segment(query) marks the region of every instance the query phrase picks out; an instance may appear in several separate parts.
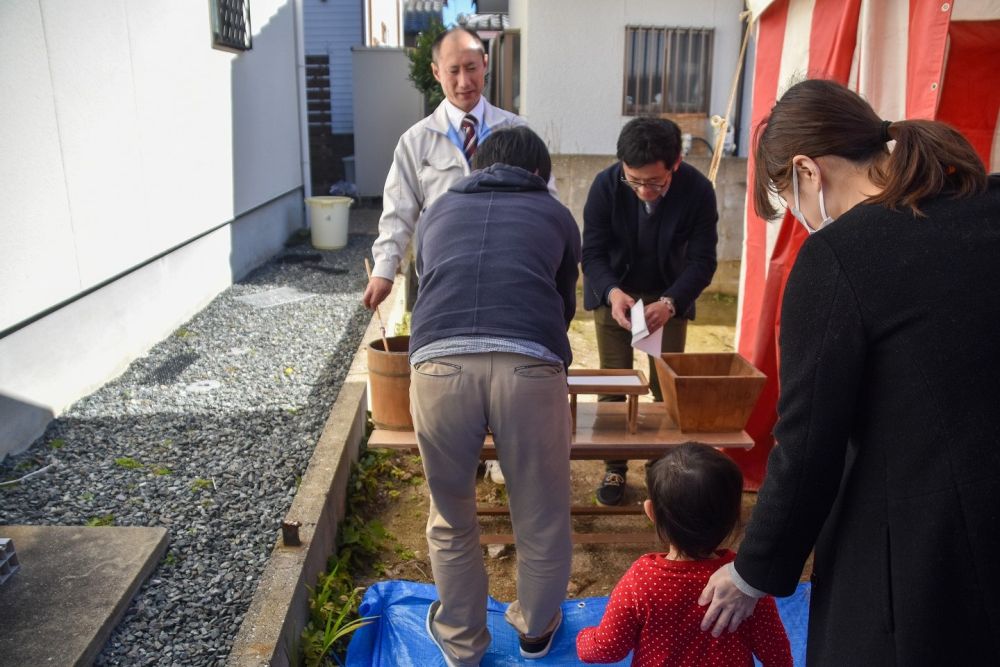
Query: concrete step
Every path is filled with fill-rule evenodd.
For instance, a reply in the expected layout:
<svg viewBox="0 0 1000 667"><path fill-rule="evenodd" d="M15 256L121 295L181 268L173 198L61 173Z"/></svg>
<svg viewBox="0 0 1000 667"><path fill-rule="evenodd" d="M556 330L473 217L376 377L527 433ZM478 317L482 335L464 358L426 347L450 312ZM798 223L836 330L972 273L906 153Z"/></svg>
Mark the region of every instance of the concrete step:
<svg viewBox="0 0 1000 667"><path fill-rule="evenodd" d="M127 527L0 526L0 536L13 540L21 567L0 589L0 665L91 665L104 646L140 586L155 568L166 550L168 532L163 528Z"/></svg>

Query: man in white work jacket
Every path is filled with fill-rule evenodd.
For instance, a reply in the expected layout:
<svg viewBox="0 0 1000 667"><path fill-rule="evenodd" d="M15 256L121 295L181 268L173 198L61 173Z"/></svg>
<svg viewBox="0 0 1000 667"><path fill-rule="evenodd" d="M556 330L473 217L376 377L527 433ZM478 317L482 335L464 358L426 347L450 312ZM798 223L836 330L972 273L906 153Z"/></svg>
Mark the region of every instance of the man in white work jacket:
<svg viewBox="0 0 1000 667"><path fill-rule="evenodd" d="M463 122L468 114L474 118L475 143L482 142L493 130L527 124L524 120L487 102L482 96L487 68L487 57L480 39L470 31L457 26L441 34L432 45L432 71L446 97L432 114L413 125L399 139L383 192L383 212L379 222L379 235L373 246L374 268L363 297L365 308L374 309L387 297L422 212L452 185L471 171L466 139L463 135Z"/></svg>

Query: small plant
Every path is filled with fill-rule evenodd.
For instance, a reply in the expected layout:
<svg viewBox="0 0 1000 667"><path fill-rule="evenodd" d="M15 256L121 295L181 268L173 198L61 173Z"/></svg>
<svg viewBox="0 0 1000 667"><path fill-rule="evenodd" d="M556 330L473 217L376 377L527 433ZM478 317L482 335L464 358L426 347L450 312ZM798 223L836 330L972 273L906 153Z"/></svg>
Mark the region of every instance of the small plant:
<svg viewBox="0 0 1000 667"><path fill-rule="evenodd" d="M434 77L431 67L432 59L432 45L437 36L446 30L440 22L433 21L426 30L420 33L417 38L415 47L409 51L410 67L409 79L424 96L426 105L430 109L436 108L444 98L440 85Z"/></svg>
<svg viewBox="0 0 1000 667"><path fill-rule="evenodd" d="M197 478L193 480L190 486L190 490L195 493L204 491L212 487L214 485L210 480L202 478Z"/></svg>
<svg viewBox="0 0 1000 667"><path fill-rule="evenodd" d="M351 586L350 578L345 569L346 557L336 562L331 571L325 575L320 575L320 585L318 590L310 589L310 620L306 630L303 634L303 656L306 667L316 667L331 664L328 655L345 639L356 630L372 622L376 617L357 618L359 596L363 588L354 588L346 595L343 591Z"/></svg>
<svg viewBox="0 0 1000 667"><path fill-rule="evenodd" d="M416 559L416 555L414 551L403 545L396 545L395 550L396 554L402 559L407 561Z"/></svg>
<svg viewBox="0 0 1000 667"><path fill-rule="evenodd" d="M395 325L394 332L394 336L407 336L410 334L411 320L411 313L406 311L400 321Z"/></svg>
<svg viewBox="0 0 1000 667"><path fill-rule="evenodd" d="M160 476L164 476L172 474L172 470L168 467L164 466L156 466L151 471L153 475Z"/></svg>
<svg viewBox="0 0 1000 667"><path fill-rule="evenodd" d="M169 551L166 555L163 560L163 565L167 567L173 567L178 563L178 559L176 555L173 551Z"/></svg>
<svg viewBox="0 0 1000 667"><path fill-rule="evenodd" d="M56 450L62 449L65 445L65 441L60 438L56 438L49 442L49 448Z"/></svg>
<svg viewBox="0 0 1000 667"><path fill-rule="evenodd" d="M92 502L95 496L92 492L87 491L80 495L80 499L85 502Z"/></svg>
<svg viewBox="0 0 1000 667"><path fill-rule="evenodd" d="M135 469L142 468L143 464L135 459L130 457L120 457L115 459L115 464L122 468L129 469Z"/></svg>
<svg viewBox="0 0 1000 667"><path fill-rule="evenodd" d="M362 589L354 586L353 579L366 573L384 573L386 567L376 558L392 537L381 523L372 519L380 498L385 498L406 473L394 464L388 451L363 449L358 461L352 466L344 518L338 531L336 556L327 573L319 576L317 589L310 589L310 620L301 636L301 649L305 664L311 667L318 667L332 664L330 656L338 657L346 648L345 640L355 630L369 622L371 618L358 618L358 605Z"/></svg>
<svg viewBox="0 0 1000 667"><path fill-rule="evenodd" d="M705 296L716 302L727 304L736 304L739 298L735 295L719 292L715 292Z"/></svg>
<svg viewBox="0 0 1000 667"><path fill-rule="evenodd" d="M98 517L93 517L88 520L85 525L89 527L111 526L114 525L115 519L114 514L108 514Z"/></svg>
<svg viewBox="0 0 1000 667"><path fill-rule="evenodd" d="M184 327L180 327L174 332L174 336L183 339L195 335L192 331Z"/></svg>

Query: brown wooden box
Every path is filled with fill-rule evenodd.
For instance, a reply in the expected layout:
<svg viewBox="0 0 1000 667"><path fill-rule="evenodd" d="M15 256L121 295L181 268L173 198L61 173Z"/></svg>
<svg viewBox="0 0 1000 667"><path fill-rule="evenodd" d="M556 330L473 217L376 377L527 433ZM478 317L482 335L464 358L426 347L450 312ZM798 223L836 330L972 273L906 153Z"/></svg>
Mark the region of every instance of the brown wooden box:
<svg viewBox="0 0 1000 667"><path fill-rule="evenodd" d="M767 377L737 353L663 353L656 361L656 368L667 412L682 432L714 432L739 431L743 429L753 409Z"/></svg>

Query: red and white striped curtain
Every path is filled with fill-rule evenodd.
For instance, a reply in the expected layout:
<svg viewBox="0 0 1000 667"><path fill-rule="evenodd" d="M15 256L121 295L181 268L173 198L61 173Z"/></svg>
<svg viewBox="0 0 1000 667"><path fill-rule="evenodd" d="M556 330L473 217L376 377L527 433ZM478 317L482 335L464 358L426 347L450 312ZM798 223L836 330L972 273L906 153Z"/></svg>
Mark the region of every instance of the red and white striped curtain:
<svg viewBox="0 0 1000 667"><path fill-rule="evenodd" d="M990 171L1000 170L1000 138L997 119L1000 112L1000 0L747 0L756 24L756 56L753 82L752 125L755 129L787 87L806 78L832 79L844 83L867 99L883 118L893 120L920 118L943 120L958 128L973 144ZM748 489L758 489L764 477L767 456L772 448L778 390L778 340L781 300L787 278L806 233L789 213L780 221L767 222L755 215L748 197L742 262L737 350L769 377L746 430L756 442L752 451L731 453L742 468ZM752 188L753 156L748 160L748 189Z"/></svg>

